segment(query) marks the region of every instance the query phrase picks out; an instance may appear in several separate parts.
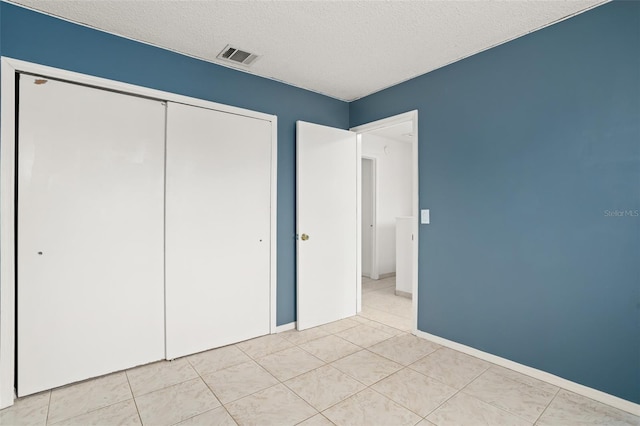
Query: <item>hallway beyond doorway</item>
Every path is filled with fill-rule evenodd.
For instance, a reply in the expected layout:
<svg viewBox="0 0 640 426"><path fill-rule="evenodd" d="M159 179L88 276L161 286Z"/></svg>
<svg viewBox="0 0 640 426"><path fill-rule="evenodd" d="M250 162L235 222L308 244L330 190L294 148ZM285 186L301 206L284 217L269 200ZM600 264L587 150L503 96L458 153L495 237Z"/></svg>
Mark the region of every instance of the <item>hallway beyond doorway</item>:
<svg viewBox="0 0 640 426"><path fill-rule="evenodd" d="M396 280L395 276L377 280L373 280L363 276L362 279L362 310L359 315L372 320L383 323L403 331L411 331L412 327L412 300L409 298L395 295L396 284Z"/></svg>

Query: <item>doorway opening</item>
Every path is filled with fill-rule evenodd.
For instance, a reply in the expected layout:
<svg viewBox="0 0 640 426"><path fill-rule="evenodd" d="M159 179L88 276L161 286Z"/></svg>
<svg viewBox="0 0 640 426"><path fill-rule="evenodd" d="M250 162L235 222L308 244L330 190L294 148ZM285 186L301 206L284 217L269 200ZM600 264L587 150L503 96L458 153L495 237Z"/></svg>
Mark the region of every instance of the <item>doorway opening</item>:
<svg viewBox="0 0 640 426"><path fill-rule="evenodd" d="M361 276L359 313L363 316L372 320L386 323L405 331L415 331L417 327L417 256L418 200L417 155L417 110L350 129L358 133L360 142L361 164L360 176L361 181L360 200L360 264Z"/></svg>
<svg viewBox="0 0 640 426"><path fill-rule="evenodd" d="M362 155L361 162L361 174L362 178L361 195L361 245L362 249L361 264L361 274L364 279L377 280L379 277L377 271L377 265L373 265L377 260L375 240L376 226L376 196L376 159Z"/></svg>

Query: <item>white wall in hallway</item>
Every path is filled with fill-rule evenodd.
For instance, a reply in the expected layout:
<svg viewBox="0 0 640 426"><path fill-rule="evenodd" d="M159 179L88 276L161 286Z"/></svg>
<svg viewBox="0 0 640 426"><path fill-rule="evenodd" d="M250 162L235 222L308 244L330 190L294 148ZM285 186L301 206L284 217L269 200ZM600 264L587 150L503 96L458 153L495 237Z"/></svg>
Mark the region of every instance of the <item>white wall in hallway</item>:
<svg viewBox="0 0 640 426"><path fill-rule="evenodd" d="M399 141L375 135L363 133L362 138L362 156L377 158L377 218L376 222L377 238L377 253L378 271L379 275L395 272L395 218L399 216L410 216L412 200L412 164L411 159L412 147L411 143Z"/></svg>

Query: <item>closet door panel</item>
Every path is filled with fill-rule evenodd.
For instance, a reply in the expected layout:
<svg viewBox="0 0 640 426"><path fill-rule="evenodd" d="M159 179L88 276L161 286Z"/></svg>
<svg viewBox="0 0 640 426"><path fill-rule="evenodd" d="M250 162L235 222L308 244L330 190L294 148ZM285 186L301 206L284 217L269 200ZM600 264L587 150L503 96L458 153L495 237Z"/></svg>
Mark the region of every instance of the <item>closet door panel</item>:
<svg viewBox="0 0 640 426"><path fill-rule="evenodd" d="M164 136L165 106L160 102L23 74L19 83L17 249L17 389L20 396L161 359L164 355L163 234Z"/></svg>
<svg viewBox="0 0 640 426"><path fill-rule="evenodd" d="M166 213L166 354L169 359L233 343L269 333L270 309L270 230L271 122L203 108L169 103L167 116Z"/></svg>

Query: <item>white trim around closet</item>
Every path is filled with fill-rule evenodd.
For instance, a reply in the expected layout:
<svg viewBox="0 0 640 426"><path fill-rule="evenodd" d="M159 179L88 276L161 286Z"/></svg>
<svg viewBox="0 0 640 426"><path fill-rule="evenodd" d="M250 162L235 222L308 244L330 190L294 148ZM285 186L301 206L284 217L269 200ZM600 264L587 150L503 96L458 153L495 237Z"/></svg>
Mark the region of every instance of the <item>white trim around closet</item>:
<svg viewBox="0 0 640 426"><path fill-rule="evenodd" d="M1 79L0 84L0 158L0 409L10 406L14 401L15 299L15 175L16 170L15 157L15 127L16 111L15 74L20 72L34 74L104 89L166 101L185 104L263 120L271 122L272 127L271 174L271 205L270 296L270 333L276 333L276 293L277 205L277 116L148 88L50 67L6 57L1 57L0 62Z"/></svg>

